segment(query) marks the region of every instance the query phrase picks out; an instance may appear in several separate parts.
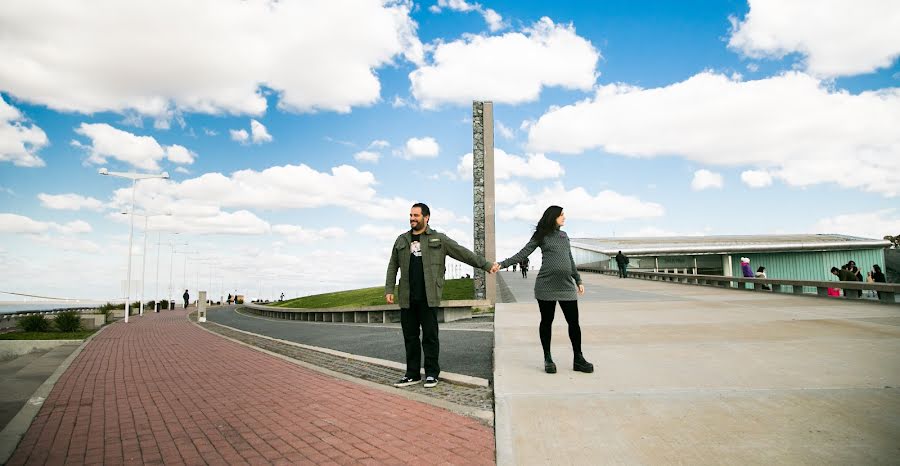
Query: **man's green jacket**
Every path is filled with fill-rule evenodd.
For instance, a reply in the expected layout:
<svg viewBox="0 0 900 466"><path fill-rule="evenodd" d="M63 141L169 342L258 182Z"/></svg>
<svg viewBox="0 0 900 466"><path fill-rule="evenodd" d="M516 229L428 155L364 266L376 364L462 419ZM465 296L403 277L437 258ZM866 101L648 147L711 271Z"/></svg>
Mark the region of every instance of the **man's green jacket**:
<svg viewBox="0 0 900 466"><path fill-rule="evenodd" d="M425 231L420 235L420 244L422 256L427 303L429 307L439 307L444 284L445 264L445 259L447 255L457 260L489 272L492 264L486 259L477 255L448 237L444 234L427 227ZM410 254L412 235L411 230L398 236L393 246L390 260L387 269L385 285L385 294L395 294L395 289L397 270L401 273L399 288L395 298L400 307L405 309L410 307L409 299L410 293L409 276Z"/></svg>

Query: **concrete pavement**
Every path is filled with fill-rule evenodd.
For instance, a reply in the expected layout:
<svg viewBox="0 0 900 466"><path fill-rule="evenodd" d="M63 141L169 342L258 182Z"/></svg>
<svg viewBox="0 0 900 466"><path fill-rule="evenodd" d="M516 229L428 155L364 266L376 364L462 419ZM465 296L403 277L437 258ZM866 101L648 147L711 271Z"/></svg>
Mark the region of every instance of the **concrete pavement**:
<svg viewBox="0 0 900 466"><path fill-rule="evenodd" d="M542 372L542 356L537 329L540 317L530 289L534 282L509 273L503 276L518 303L498 305L495 320L495 418L498 464L897 464L900 451L900 306L701 287L583 274L588 292L579 304L585 356L596 366L593 374L573 373L570 348L563 316L558 311L553 334L553 352L560 371L553 375Z"/></svg>
<svg viewBox="0 0 900 466"><path fill-rule="evenodd" d="M344 464L493 464L494 440L490 429L473 419L401 396L396 392L332 377L206 332L187 320L184 310L135 317L129 324L115 323L91 340L56 384L7 464Z"/></svg>

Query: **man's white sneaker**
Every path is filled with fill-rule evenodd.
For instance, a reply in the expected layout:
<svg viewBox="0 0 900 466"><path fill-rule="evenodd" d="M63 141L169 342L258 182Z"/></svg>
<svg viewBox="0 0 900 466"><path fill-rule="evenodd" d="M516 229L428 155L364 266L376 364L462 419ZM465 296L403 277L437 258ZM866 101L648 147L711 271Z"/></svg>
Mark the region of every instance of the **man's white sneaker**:
<svg viewBox="0 0 900 466"><path fill-rule="evenodd" d="M427 388L431 388L435 387L438 383L438 379L436 377L428 376L425 378L424 387Z"/></svg>
<svg viewBox="0 0 900 466"><path fill-rule="evenodd" d="M418 383L422 380L419 378L414 379L410 377L405 376L395 383L394 386L400 388L410 386Z"/></svg>

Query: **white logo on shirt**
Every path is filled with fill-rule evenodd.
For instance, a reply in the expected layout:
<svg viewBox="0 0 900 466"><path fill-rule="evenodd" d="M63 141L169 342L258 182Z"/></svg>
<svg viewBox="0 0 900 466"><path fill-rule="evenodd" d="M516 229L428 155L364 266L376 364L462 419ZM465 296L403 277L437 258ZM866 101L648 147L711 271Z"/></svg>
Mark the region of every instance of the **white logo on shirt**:
<svg viewBox="0 0 900 466"><path fill-rule="evenodd" d="M422 256L420 242L418 241L413 241L411 244L411 254L417 257L421 257Z"/></svg>

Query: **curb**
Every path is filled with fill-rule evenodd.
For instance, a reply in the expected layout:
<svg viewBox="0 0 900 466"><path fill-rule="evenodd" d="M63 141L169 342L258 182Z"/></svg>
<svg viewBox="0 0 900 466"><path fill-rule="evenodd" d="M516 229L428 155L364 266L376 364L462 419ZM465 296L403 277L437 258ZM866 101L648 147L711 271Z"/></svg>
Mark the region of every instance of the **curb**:
<svg viewBox="0 0 900 466"><path fill-rule="evenodd" d="M189 314L187 320L204 331L216 336L283 360L290 363L342 380L351 382L384 392L404 397L408 399L436 406L455 413L478 419L493 427L494 423L494 412L473 408L415 393L398 389L335 371L302 361L274 352L222 335L204 327L191 319ZM335 355L343 355L364 362L370 362L366 359L377 361L383 361L373 358L359 359L361 356L296 343L256 334L220 324L215 324L238 332L316 351L320 351ZM391 361L385 361L395 364Z"/></svg>
<svg viewBox="0 0 900 466"><path fill-rule="evenodd" d="M0 433L0 464L5 464L13 454L20 441L25 434L58 380L66 371L75 359L92 339L101 333L109 324L103 326L96 332L89 337L64 360L57 368L35 391L25 404Z"/></svg>

